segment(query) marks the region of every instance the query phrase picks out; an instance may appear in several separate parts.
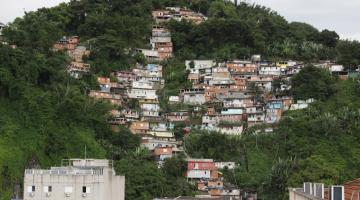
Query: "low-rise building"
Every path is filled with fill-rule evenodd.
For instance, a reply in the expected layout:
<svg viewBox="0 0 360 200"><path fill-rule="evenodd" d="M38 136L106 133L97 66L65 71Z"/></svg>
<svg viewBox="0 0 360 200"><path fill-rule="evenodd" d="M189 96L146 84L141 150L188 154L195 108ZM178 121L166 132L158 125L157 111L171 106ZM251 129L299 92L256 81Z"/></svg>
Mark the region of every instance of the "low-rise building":
<svg viewBox="0 0 360 200"><path fill-rule="evenodd" d="M49 169L26 169L24 177L24 191L23 196L24 200L45 199L53 200L76 199L113 200L125 200L125 176L116 176L112 163L113 162L108 160L88 159L71 159L69 160L63 160L61 167L52 167Z"/></svg>
<svg viewBox="0 0 360 200"><path fill-rule="evenodd" d="M89 96L97 99L101 99L109 101L111 104L116 105L121 105L123 100L122 99L121 95L117 94L111 94L113 93L99 91L91 90L89 94Z"/></svg>
<svg viewBox="0 0 360 200"><path fill-rule="evenodd" d="M71 76L77 79L80 78L83 74L91 72L90 71L90 64L88 64L77 62L71 62L69 66L67 67L67 71L69 74Z"/></svg>
<svg viewBox="0 0 360 200"><path fill-rule="evenodd" d="M173 122L185 122L190 120L190 116L188 112L184 111L180 111L178 112L173 112L167 113L166 118L168 121Z"/></svg>
<svg viewBox="0 0 360 200"><path fill-rule="evenodd" d="M184 89L180 91L182 99L184 104L193 105L201 105L205 103L205 96L204 89Z"/></svg>
<svg viewBox="0 0 360 200"><path fill-rule="evenodd" d="M219 169L231 169L231 170L235 169L236 165L235 162L215 162L215 166Z"/></svg>
<svg viewBox="0 0 360 200"><path fill-rule="evenodd" d="M134 88L132 88L128 90L127 94L129 98L134 99L158 99L158 95L156 94L156 90L154 89L135 88Z"/></svg>
<svg viewBox="0 0 360 200"><path fill-rule="evenodd" d="M75 50L76 47L80 41L80 38L78 36L74 36L68 37L65 36L62 38L54 44L53 49L56 51L71 50Z"/></svg>
<svg viewBox="0 0 360 200"><path fill-rule="evenodd" d="M136 53L140 53L143 54L148 61L160 61L159 52L157 50L145 49L136 49Z"/></svg>
<svg viewBox="0 0 360 200"><path fill-rule="evenodd" d="M188 162L187 166L187 170L186 177L189 179L197 179L195 180L205 179L218 178L218 172L214 162L212 159L188 159L187 162Z"/></svg>
<svg viewBox="0 0 360 200"><path fill-rule="evenodd" d="M256 124L259 124L264 123L265 117L265 110L263 106L261 105L253 105L255 106L246 107L246 111L247 117L248 126L250 127Z"/></svg>
<svg viewBox="0 0 360 200"><path fill-rule="evenodd" d="M226 66L231 74L236 75L256 75L257 73L257 67L255 63L254 65L251 61L247 61L235 60L233 61L228 61L226 64Z"/></svg>
<svg viewBox="0 0 360 200"><path fill-rule="evenodd" d="M179 146L179 142L177 141L173 141L163 140L151 138L144 138L143 140L142 138L141 146L145 147L151 151L152 151L157 147L177 147Z"/></svg>
<svg viewBox="0 0 360 200"><path fill-rule="evenodd" d="M215 66L217 64L215 60L186 60L185 62L186 70L190 70L194 69L197 70L206 69L210 69Z"/></svg>
<svg viewBox="0 0 360 200"><path fill-rule="evenodd" d="M150 129L149 122L141 121L135 121L131 123L130 128L129 128L132 133L135 134L147 134Z"/></svg>
<svg viewBox="0 0 360 200"><path fill-rule="evenodd" d="M274 78L270 77L252 76L247 78L247 88L249 88L250 84L254 84L265 92L270 92L272 89L272 83L273 79Z"/></svg>
<svg viewBox="0 0 360 200"><path fill-rule="evenodd" d="M271 66L261 66L259 70L259 75L262 76L280 76L282 71L280 70L283 70L279 67L277 66L273 66L269 65ZM283 69L284 71L286 70L284 69Z"/></svg>
<svg viewBox="0 0 360 200"><path fill-rule="evenodd" d="M128 82L128 83L136 80L136 74L131 71L116 71L118 72L114 72L113 75L117 77L118 82Z"/></svg>

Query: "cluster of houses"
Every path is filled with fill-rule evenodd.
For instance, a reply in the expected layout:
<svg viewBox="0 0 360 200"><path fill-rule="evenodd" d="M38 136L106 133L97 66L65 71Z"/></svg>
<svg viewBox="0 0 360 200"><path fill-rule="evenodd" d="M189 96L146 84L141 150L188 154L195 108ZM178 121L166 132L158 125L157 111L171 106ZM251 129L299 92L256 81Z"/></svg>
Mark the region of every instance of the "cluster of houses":
<svg viewBox="0 0 360 200"><path fill-rule="evenodd" d="M314 66L325 69L327 69L332 75L337 76L342 80L345 80L353 78L359 77L360 69L360 67L359 66L354 69L350 70L345 70L344 66L331 61L325 61L318 63L314 63Z"/></svg>
<svg viewBox="0 0 360 200"><path fill-rule="evenodd" d="M156 22L157 23L159 24L168 22L173 19L174 20L178 21L185 20L192 22L196 24L199 24L207 20L207 17L206 17L202 14L191 10L186 8L174 7L166 7L165 9L161 10L156 10L152 11L152 15Z"/></svg>
<svg viewBox="0 0 360 200"><path fill-rule="evenodd" d="M252 60L235 60L222 63L218 63L213 60L187 60L185 63L188 74L188 81L192 83L192 89L181 89L178 96L169 96L169 104L185 104L193 106L195 110L199 107L205 108L205 112L201 113L201 124L199 125L202 129L220 132L225 134L236 135L240 135L245 128L253 126L257 124L272 124L279 121L284 111L306 108L313 100L311 99L294 103L290 96L282 95L273 95L273 81L280 77L288 79L302 68L303 64L291 61L274 63L260 62L260 56L253 56ZM185 122L189 119L190 112L179 112L183 117L179 119ZM281 86L280 90L287 90L291 87L285 84Z"/></svg>
<svg viewBox="0 0 360 200"><path fill-rule="evenodd" d="M90 55L90 51L84 46L79 45L81 39L77 36L73 36L67 37L65 36L62 38L53 45L53 51L66 51L68 55L71 59L71 63L69 64L67 68L67 72L73 77L77 79L80 78L83 74L91 72L90 71L90 64L84 63L83 59L84 57L88 57Z"/></svg>
<svg viewBox="0 0 360 200"><path fill-rule="evenodd" d="M152 151L160 167L165 159L182 152L181 142L176 141L170 122L174 117L172 116L163 115L160 108L158 92L164 85L163 74L163 66L158 64L145 64L147 65L136 64L132 70L124 71L117 71L112 73L113 80L109 77L97 77L100 88L99 90L91 90L89 96L99 99L106 100L115 106L115 109L111 111L111 115L109 122L115 131L120 125L127 126L132 133L142 136L142 145Z"/></svg>
<svg viewBox="0 0 360 200"><path fill-rule="evenodd" d="M188 158L187 161L187 168L186 177L188 181L194 183L202 194L198 195L198 197L207 198L222 198L220 199L229 198L235 200L241 199L241 191L236 186L228 185L224 184L222 176L221 170L230 170L230 171L235 169L235 162L214 162L213 159L192 159Z"/></svg>
<svg viewBox="0 0 360 200"><path fill-rule="evenodd" d="M140 48L136 49L136 53L142 54L147 60L151 62L158 61L162 61L172 57L173 55L173 44L171 39L171 35L170 31L166 27L166 23L172 19L177 21L186 20L190 21L196 24L200 24L206 20L206 17L200 13L197 13L191 10L185 8L175 7L167 7L163 10L156 10L152 11L152 15L154 20L155 20L155 24L152 28L152 34L150 40L150 45L149 43L150 48L146 49L142 49Z"/></svg>

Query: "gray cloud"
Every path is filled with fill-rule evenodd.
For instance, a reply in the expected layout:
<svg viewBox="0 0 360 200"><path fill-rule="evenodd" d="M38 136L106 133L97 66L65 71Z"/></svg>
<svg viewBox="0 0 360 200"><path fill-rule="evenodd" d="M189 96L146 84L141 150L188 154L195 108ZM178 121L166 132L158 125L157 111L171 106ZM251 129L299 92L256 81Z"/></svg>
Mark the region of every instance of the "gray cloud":
<svg viewBox="0 0 360 200"><path fill-rule="evenodd" d="M260 4L271 8L276 11L281 15L282 15L289 21L296 21L305 22L311 24L317 28L321 30L326 29L334 30L344 39L355 39L360 40L360 26L356 23L360 21L360 0L345 0L341 1L337 0L247 0L247 2Z"/></svg>

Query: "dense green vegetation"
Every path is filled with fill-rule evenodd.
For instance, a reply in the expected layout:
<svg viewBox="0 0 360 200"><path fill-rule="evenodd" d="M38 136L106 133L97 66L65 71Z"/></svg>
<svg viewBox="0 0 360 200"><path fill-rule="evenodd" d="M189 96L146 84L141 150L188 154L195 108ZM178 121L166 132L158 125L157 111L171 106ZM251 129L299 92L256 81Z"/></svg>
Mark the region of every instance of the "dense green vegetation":
<svg viewBox="0 0 360 200"><path fill-rule="evenodd" d="M112 70L126 69L141 58L131 56L134 48L147 46L152 23L151 9L169 6L185 6L209 16L209 21L197 26L188 22L170 22L169 27L172 32L176 58L164 64L166 84L163 96L175 95L179 89L189 86L183 64L184 59L213 57L219 60L248 57L254 53L260 53L267 59L301 59L307 61L319 59L335 59L351 68L360 64L360 43L353 41L339 41L337 33L326 30L320 31L308 24L295 22L289 23L274 11L257 5L242 4L236 7L218 0L79 0L55 7L27 13L23 18L18 18L3 31L8 44L16 44L18 48L13 49L5 45L0 45L0 199L9 199L12 194L14 185L21 185L24 168L40 166L45 168L54 165L59 165L62 158L83 157L85 145L89 157L116 159L116 171L127 176L126 199L150 199L156 196L168 196L189 195L194 191L181 176L184 168L183 160L177 158L168 160L163 169L158 169L145 150L139 148L140 139L134 136L125 128L113 133L106 121L110 105L87 98L87 89L95 87L94 75L108 75ZM302 180L332 183L337 183L358 176L359 154L359 82L353 81L339 82L316 70L308 70L294 79L293 92L300 98L314 97L320 100L308 110L287 113L288 118L281 121L273 135L254 135L249 132L248 136L235 139L216 134L194 133L186 138L190 154L197 157L210 157L220 160L234 160L241 164L234 174L224 173L227 180L244 187L260 189L262 195L275 194L276 198L283 195L287 185L298 185ZM81 80L72 80L63 71L69 59L62 53L55 53L49 50L53 43L64 35L80 35L82 43L93 51L87 61L91 64L94 74ZM184 126L179 124L178 131Z"/></svg>

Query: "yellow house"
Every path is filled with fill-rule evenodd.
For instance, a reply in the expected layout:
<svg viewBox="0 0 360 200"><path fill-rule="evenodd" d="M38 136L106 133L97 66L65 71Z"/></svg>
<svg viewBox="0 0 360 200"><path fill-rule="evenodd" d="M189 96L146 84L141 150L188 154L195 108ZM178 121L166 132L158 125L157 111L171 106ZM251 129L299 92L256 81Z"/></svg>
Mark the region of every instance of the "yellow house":
<svg viewBox="0 0 360 200"><path fill-rule="evenodd" d="M288 65L288 62L286 61L279 61L281 62L276 62L276 66L281 68L282 69L286 69Z"/></svg>

